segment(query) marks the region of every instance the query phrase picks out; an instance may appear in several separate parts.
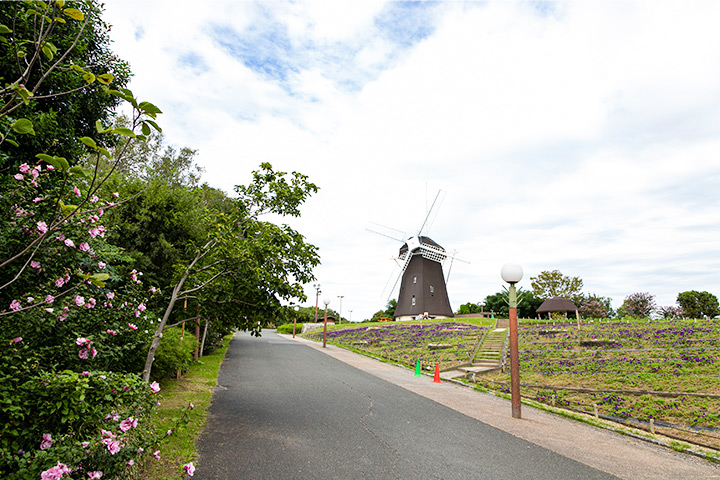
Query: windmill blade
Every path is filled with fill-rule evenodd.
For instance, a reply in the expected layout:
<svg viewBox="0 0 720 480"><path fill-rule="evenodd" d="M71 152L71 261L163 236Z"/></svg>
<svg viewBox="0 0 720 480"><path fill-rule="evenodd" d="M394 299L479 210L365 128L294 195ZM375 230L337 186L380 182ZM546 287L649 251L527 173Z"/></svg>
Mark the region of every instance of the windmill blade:
<svg viewBox="0 0 720 480"><path fill-rule="evenodd" d="M398 241L405 243L403 239L394 237L385 233L380 232L375 230L372 230L368 228L365 229L365 230L382 236Z"/></svg>
<svg viewBox="0 0 720 480"><path fill-rule="evenodd" d="M426 236L430 231L440 211L445 198L447 192L442 190L438 190L439 200L436 205L434 202L434 208L430 210L431 214L429 220L424 229Z"/></svg>
<svg viewBox="0 0 720 480"><path fill-rule="evenodd" d="M418 231L418 236L420 236L431 214L441 192L441 190L439 190L426 216L426 217Z"/></svg>
<svg viewBox="0 0 720 480"><path fill-rule="evenodd" d="M389 295L388 300L389 301L400 279L404 274L413 256L412 252L408 252L405 257L404 260L405 260L400 272L395 281Z"/></svg>

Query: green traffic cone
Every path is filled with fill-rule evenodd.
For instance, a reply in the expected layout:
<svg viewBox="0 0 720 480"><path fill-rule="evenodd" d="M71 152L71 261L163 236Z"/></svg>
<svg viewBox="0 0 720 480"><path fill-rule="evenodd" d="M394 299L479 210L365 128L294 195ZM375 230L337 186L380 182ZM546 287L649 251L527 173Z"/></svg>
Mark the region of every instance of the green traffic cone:
<svg viewBox="0 0 720 480"><path fill-rule="evenodd" d="M420 377L422 376L421 369L421 364L419 360L419 358L416 362L416 367L414 375L416 377Z"/></svg>

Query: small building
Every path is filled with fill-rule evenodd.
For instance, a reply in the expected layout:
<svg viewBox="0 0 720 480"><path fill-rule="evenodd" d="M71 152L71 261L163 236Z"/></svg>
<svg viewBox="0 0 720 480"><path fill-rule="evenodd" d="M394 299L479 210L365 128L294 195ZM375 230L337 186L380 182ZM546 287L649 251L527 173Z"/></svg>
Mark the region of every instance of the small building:
<svg viewBox="0 0 720 480"><path fill-rule="evenodd" d="M555 297L544 301L536 311L539 319L543 313L547 313L549 318L551 317L551 313L559 312L563 313L574 312L579 325L580 320L578 307L573 302L568 299L560 297Z"/></svg>

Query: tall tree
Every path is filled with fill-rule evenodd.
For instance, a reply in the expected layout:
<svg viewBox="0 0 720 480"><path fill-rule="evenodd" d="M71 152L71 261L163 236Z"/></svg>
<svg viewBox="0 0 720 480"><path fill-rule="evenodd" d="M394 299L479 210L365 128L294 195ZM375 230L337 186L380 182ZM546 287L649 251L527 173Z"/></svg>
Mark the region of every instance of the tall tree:
<svg viewBox="0 0 720 480"><path fill-rule="evenodd" d="M578 277L573 277L564 275L558 270L543 271L536 277L530 278L534 296L543 300L546 300L555 297L560 297L569 299L578 305L582 302L582 293L583 281Z"/></svg>
<svg viewBox="0 0 720 480"><path fill-rule="evenodd" d="M649 318L656 312L657 308L654 295L644 292L638 292L627 296L618 311L618 317L629 316L639 318Z"/></svg>
<svg viewBox="0 0 720 480"><path fill-rule="evenodd" d="M681 306L684 316L691 318L713 318L720 315L720 305L716 296L708 292L699 292L694 290L680 293L677 298L677 303Z"/></svg>
<svg viewBox="0 0 720 480"><path fill-rule="evenodd" d="M262 215L300 216L300 207L317 188L306 176L296 172L290 174L274 171L269 163L263 163L258 171L253 172L253 182L246 186L235 186L236 197L233 202L234 209L229 213L207 208L197 220L205 234L203 242L195 244L183 261L177 264L169 301L158 325L145 362L144 379L149 379L154 355L160 343L163 329L167 328L177 302L186 301L201 315L230 326L248 330L258 335L265 321L277 315L282 315L285 309L280 302L298 298L305 301L302 285L313 280L312 270L319 262L317 248L305 242L302 235L286 225L278 225L261 219Z"/></svg>

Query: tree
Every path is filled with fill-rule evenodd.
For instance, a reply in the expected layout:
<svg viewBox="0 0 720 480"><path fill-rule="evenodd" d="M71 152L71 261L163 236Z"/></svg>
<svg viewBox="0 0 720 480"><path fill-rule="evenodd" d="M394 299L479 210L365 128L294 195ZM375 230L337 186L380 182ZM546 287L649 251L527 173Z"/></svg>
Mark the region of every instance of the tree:
<svg viewBox="0 0 720 480"><path fill-rule="evenodd" d="M648 293L643 293L639 292L630 295L625 298L623 304L618 310L618 316L622 317L627 316L638 318L649 318L655 312L657 308L655 303L654 296Z"/></svg>
<svg viewBox="0 0 720 480"><path fill-rule="evenodd" d="M257 335L269 319L282 314L285 310L281 302L297 298L305 300L302 284L313 281L312 268L319 263L317 247L305 242L303 236L288 226L261 220L261 215L300 216L299 206L318 188L306 176L298 173L275 172L270 164L263 163L258 171L253 172L253 182L246 186L235 186L237 197L233 201L233 210L228 213L209 208L196 220L205 238L188 251L188 255L176 266L172 289L169 299L148 351L143 377L149 380L155 352L159 346L163 330L172 326L168 324L178 301L188 301L200 317L213 319L223 325L248 330Z"/></svg>
<svg viewBox="0 0 720 480"><path fill-rule="evenodd" d="M376 322L383 318L394 318L395 310L397 306L397 299L392 299L387 302L385 310L380 310L374 313L369 322Z"/></svg>
<svg viewBox="0 0 720 480"><path fill-rule="evenodd" d="M517 288L517 295L518 301L517 312L519 318L534 318L538 307L542 304L542 300L534 296L532 292L525 291L521 288ZM485 298L485 312L493 312L505 315L509 315L508 296L508 292L505 287L504 290L493 295L490 295Z"/></svg>
<svg viewBox="0 0 720 480"><path fill-rule="evenodd" d="M602 318L611 317L615 314L612 308L612 300L608 297L603 297L593 294L582 295L582 300L578 306L580 314L583 318Z"/></svg>
<svg viewBox="0 0 720 480"><path fill-rule="evenodd" d="M583 281L578 277L565 276L557 269L552 271L543 271L536 277L530 278L534 296L544 301L551 298L558 297L566 298L572 301L578 306L582 300L582 293Z"/></svg>
<svg viewBox="0 0 720 480"><path fill-rule="evenodd" d="M0 73L4 87L0 92L0 115L5 116L5 122L0 122L0 133L7 136L0 143L0 171L35 161L35 155L40 152L69 159L78 159L86 152L80 137L94 137L97 120L106 126L113 114L110 108L119 104L120 98L110 93L106 86L112 83L116 90L125 87L130 77L129 66L110 50L109 26L101 20L101 7L94 2L54 2L0 2L0 23L12 31L0 35ZM116 139L107 137L105 147ZM28 128L33 134L25 134ZM8 131L10 124L16 125Z"/></svg>
<svg viewBox="0 0 720 480"><path fill-rule="evenodd" d="M677 298L677 302L683 310L685 316L692 318L713 318L720 315L720 305L716 296L708 292L699 292L694 290L680 293Z"/></svg>
<svg viewBox="0 0 720 480"><path fill-rule="evenodd" d="M469 303L462 304L459 308L456 314L460 315L467 314L480 313L482 310L478 303L467 302Z"/></svg>

